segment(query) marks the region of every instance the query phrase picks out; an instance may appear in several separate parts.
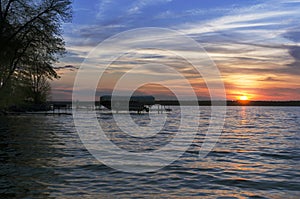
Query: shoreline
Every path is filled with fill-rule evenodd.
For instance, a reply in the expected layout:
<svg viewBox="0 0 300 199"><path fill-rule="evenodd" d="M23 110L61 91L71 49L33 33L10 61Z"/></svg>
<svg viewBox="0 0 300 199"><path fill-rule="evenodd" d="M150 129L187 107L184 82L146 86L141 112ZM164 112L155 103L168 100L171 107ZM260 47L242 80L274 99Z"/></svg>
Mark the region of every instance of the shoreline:
<svg viewBox="0 0 300 199"><path fill-rule="evenodd" d="M227 106L300 106L300 101L246 101L238 100L236 101L228 100L225 102L223 101L213 101L215 107L216 106L224 106L226 102L226 107ZM195 104L195 102L189 101L184 101L179 104L179 102L175 100L159 100L155 103L162 105L176 106L180 105L184 106L188 106L192 104ZM198 105L201 106L210 106L212 105L212 101L206 100L208 101L198 101Z"/></svg>
<svg viewBox="0 0 300 199"><path fill-rule="evenodd" d="M288 101L253 101L249 100L245 101L239 100L227 100L226 102L226 106L300 106L300 100ZM174 100L155 100L155 104L169 106L177 106L181 105L182 106L186 106L195 105L195 101L181 101L181 103L178 102L180 101ZM51 105L66 106L71 107L72 105L72 101L49 101L48 104ZM198 103L199 106L211 106L212 101L208 100L199 100ZM100 102L99 101L91 102L85 101L81 101L77 103L80 105L90 105L91 103L95 103L95 106L100 106ZM215 106L224 106L225 101L213 101Z"/></svg>
<svg viewBox="0 0 300 199"><path fill-rule="evenodd" d="M26 114L43 114L62 115L67 113L65 112L59 112L68 109L72 109L72 101L50 101L46 103L49 107L52 107L52 109L44 110L46 109L39 109L28 111L13 111L1 110L0 108L0 116ZM226 102L222 101L213 101L213 105L216 106L225 106L225 102L227 106L247 106L276 107L300 107L300 101L240 101L233 101L227 100ZM167 106L195 106L195 102L193 101L184 101L180 102L176 100L156 100L155 103L156 105ZM210 106L212 105L212 101L206 100L208 101L198 101L198 106ZM78 104L82 106L90 106L92 102L79 102ZM101 102L97 101L93 104L96 106L100 106L100 103ZM53 106L54 107L56 107L54 109L59 111L57 112L53 111Z"/></svg>

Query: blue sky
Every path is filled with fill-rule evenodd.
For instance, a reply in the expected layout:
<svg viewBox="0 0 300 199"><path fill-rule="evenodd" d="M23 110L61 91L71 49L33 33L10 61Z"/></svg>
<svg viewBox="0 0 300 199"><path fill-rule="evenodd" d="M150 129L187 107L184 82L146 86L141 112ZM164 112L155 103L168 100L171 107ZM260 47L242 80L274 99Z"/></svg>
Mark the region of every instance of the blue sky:
<svg viewBox="0 0 300 199"><path fill-rule="evenodd" d="M73 21L63 26L64 36L68 53L56 67L71 66L78 68L89 52L102 41L118 33L136 28L151 27L169 28L180 32L194 39L202 45L220 70L226 89L227 99L235 99L241 95L247 95L250 99L273 100L293 100L300 99L300 64L300 0L280 0L266 1L250 0L246 1L230 0L223 1L195 0L188 1L178 0L125 0L121 1L111 0L73 0ZM61 79L53 82L52 98L56 100L69 99L76 71L67 67L58 71L61 75ZM191 82L199 82L199 87L203 87L202 82L195 79ZM159 52L155 52L155 56L159 58ZM106 86L104 90L113 89ZM123 68L120 64L117 68Z"/></svg>

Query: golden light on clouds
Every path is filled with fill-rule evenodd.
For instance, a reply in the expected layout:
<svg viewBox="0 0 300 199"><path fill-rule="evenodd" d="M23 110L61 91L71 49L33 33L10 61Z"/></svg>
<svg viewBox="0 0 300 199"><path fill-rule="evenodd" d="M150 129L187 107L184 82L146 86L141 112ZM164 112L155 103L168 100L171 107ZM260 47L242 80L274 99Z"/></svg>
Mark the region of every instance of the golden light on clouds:
<svg viewBox="0 0 300 199"><path fill-rule="evenodd" d="M166 4L158 6L167 6L168 15L161 15L161 9L157 9L157 14L152 8L150 16L145 13L144 17L135 17L131 20L119 20L119 16L109 16L105 22L109 25L86 23L95 17L91 11L89 18L82 23L80 17L76 17L72 24L66 24L64 37L66 41L67 56L61 60L61 66L70 65L79 66L93 48L106 39L129 28L137 28L148 20L155 26L174 29L197 41L205 50L220 71L226 90L226 96L228 100L252 100L300 100L299 65L299 30L297 17L300 10L299 1L286 1L280 0L270 4L263 2L259 3L255 2L242 6L229 12L220 13L214 17L203 17L203 12L194 12L190 15L183 16L179 13L187 13L191 14L190 9L186 10L186 6L179 9ZM147 48L138 48L131 51L125 52L112 63L106 72L106 77L99 82L98 93L108 93L112 91L119 78L133 68L146 64L163 64L170 66L184 76L190 83L199 99L209 99L210 95L204 79L194 70L190 64L177 55L181 55L199 61L203 71L207 71L205 60L206 53L199 57L199 52L192 46L185 48L181 40L172 39L168 38L171 42L166 45L165 40L161 40L162 44L176 49L175 53L161 49ZM139 78L151 78L153 83L170 85L186 94L184 83L165 67L149 67L134 70L134 74L125 83L130 87ZM61 93L66 93L66 99L70 95L75 73L62 70L58 72L62 78L52 82L53 92L53 99L62 99ZM111 45L100 53L102 57L91 57L96 71L100 66L108 64L100 64L118 50L119 46ZM125 39L121 42L125 45L135 43L152 44L153 41L157 41L157 34L152 38L147 35L134 35ZM169 97L171 92L153 84L151 84L139 89L140 93L153 94ZM230 3L226 3L223 8L230 9ZM203 8L192 5L193 9L200 10ZM141 16L148 9L139 10ZM125 12L128 5L121 5ZM106 14L115 14L119 12L108 12ZM183 19L178 21L178 16ZM166 77L164 81L160 77ZM147 3L143 6L147 7ZM88 13L84 12L84 16Z"/></svg>

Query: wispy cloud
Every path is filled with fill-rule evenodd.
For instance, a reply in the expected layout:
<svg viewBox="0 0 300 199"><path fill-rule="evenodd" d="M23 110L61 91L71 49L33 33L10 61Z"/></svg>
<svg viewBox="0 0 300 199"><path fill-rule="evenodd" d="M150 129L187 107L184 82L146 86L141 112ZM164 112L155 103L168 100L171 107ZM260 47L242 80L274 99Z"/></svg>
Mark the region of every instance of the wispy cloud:
<svg viewBox="0 0 300 199"><path fill-rule="evenodd" d="M66 32L67 49L71 54L63 60L65 65L72 65L77 66L75 62L81 62L92 48L105 39L124 30L145 26L158 26L167 27L177 30L198 41L206 50L213 60L219 67L226 85L230 88L229 97L233 96L237 93L248 92L256 93L254 88L261 88L259 92L256 92L257 96L264 96L273 94L276 90L271 88L276 82L276 88L286 97L288 92L284 92L283 88L290 88L289 93L300 87L298 81L300 73L300 28L299 24L300 14L299 0L277 0L246 6L232 5L209 8L205 8L188 6L182 9L169 7L170 0L145 0L122 3L122 1L104 0L98 2L97 11L97 17L98 23L84 25L72 24L67 25ZM139 50L129 56L124 56L113 63L107 72L114 78L136 66L147 63L157 63L162 62L174 66L177 70L185 75L193 82L200 81L198 77L194 77L195 71L191 70L188 64L180 61L169 54L159 51L143 51ZM134 42L151 42L151 38L147 38L147 34L143 35L136 35L123 41L124 45ZM141 74L148 74L153 75L166 74L163 68L150 68L147 70L137 71ZM178 51L184 51L187 55L192 57L195 52L193 48L187 49L180 49L180 41L171 41L171 45L176 46ZM103 52L103 57L96 59L97 63L114 51L115 45ZM199 92L206 93L202 83L197 86ZM108 82L105 89L109 89ZM271 89L267 93L265 88Z"/></svg>
<svg viewBox="0 0 300 199"><path fill-rule="evenodd" d="M78 69L78 67L71 65L64 65L66 66L62 66L54 67L54 69L58 71L61 70L68 70L73 71L77 69Z"/></svg>
<svg viewBox="0 0 300 199"><path fill-rule="evenodd" d="M166 3L172 2L172 0L138 0L134 2L127 11L127 14L131 15L135 14L139 14L141 13L143 8L150 6Z"/></svg>
<svg viewBox="0 0 300 199"><path fill-rule="evenodd" d="M161 12L154 16L154 19L177 19L189 17L189 18L196 17L202 17L206 15L211 15L212 13L215 15L222 15L222 16L229 13L230 12L235 8L231 7L228 7L230 8L212 8L208 9L200 8L195 8L186 10L178 11L173 11L169 9Z"/></svg>
<svg viewBox="0 0 300 199"><path fill-rule="evenodd" d="M96 18L99 19L103 18L106 11L108 7L110 7L113 1L114 0L102 0L98 1L98 3L97 7L98 7L97 11Z"/></svg>

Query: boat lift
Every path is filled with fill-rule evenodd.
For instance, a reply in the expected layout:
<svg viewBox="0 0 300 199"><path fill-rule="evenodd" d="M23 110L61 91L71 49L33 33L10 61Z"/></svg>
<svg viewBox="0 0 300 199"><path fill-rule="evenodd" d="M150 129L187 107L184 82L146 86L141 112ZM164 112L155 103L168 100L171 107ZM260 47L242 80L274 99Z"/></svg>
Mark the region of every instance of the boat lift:
<svg viewBox="0 0 300 199"><path fill-rule="evenodd" d="M135 111L139 114L142 112L148 112L154 109L151 109L152 106L157 105L158 105L158 110L157 108L158 113L162 113L164 111L171 111L171 109L169 108L164 107L160 104L156 104L155 98L154 97L150 95L140 96L133 96L129 97L125 96L116 96L112 97L111 95L105 95L100 97L100 105L110 110L115 110L116 112L121 111Z"/></svg>

